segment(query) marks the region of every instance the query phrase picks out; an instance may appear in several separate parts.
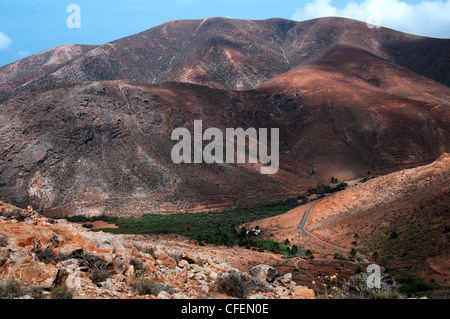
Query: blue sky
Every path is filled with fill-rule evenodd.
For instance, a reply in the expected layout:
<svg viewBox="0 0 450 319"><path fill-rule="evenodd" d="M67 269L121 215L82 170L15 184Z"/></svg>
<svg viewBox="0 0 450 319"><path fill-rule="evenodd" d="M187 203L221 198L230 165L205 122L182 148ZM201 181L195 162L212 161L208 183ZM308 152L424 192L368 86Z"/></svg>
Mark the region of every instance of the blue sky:
<svg viewBox="0 0 450 319"><path fill-rule="evenodd" d="M276 17L297 20L305 20L322 16L343 16L382 25L402 31L426 36L441 37L450 37L450 0L308 0L304 1L294 0L141 0L0 0L0 66L7 64L29 55L63 44L103 44L150 28L175 19L196 19L219 16L243 19L265 19ZM77 4L81 10L81 28L68 28L66 21L71 13L66 10L70 4Z"/></svg>

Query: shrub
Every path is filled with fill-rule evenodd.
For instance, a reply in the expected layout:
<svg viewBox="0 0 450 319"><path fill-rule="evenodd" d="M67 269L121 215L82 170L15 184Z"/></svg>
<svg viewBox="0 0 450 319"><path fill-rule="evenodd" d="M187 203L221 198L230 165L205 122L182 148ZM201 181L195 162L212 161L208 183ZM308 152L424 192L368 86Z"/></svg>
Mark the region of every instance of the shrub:
<svg viewBox="0 0 450 319"><path fill-rule="evenodd" d="M11 299L23 296L25 293L21 286L21 284L17 281L12 280L14 281L9 281L5 282L0 285L0 299Z"/></svg>
<svg viewBox="0 0 450 319"><path fill-rule="evenodd" d="M25 213L20 209L14 209L16 210L9 211L5 211L1 212L1 215L7 218L11 219L15 219L20 222L24 220L27 217Z"/></svg>
<svg viewBox="0 0 450 319"><path fill-rule="evenodd" d="M107 270L105 269L99 269L95 268L91 270L90 277L91 281L96 284L103 282L111 276Z"/></svg>
<svg viewBox="0 0 450 319"><path fill-rule="evenodd" d="M31 288L28 293L33 299L45 299L44 292L44 288L35 286Z"/></svg>
<svg viewBox="0 0 450 319"><path fill-rule="evenodd" d="M133 292L138 294L141 295L148 295L150 294L156 296L160 293L161 289L161 287L158 283L153 280L140 278L141 279L135 279L131 281L130 286Z"/></svg>
<svg viewBox="0 0 450 319"><path fill-rule="evenodd" d="M174 292L175 292L173 287L167 284L165 284L161 283L160 285L159 283L159 286L161 290L166 292L170 294L174 294Z"/></svg>
<svg viewBox="0 0 450 319"><path fill-rule="evenodd" d="M34 247L30 252L34 253L35 257L37 260L46 264L51 264L55 265L59 262L66 259L66 256L61 254L56 254L51 247L47 247L44 249L39 248L41 247Z"/></svg>
<svg viewBox="0 0 450 319"><path fill-rule="evenodd" d="M217 279L215 284L217 289L220 293L224 293L232 297L243 298L247 298L251 291L257 290L260 291L272 291L272 289L266 284L253 278L246 274L231 270L227 275L222 276Z"/></svg>
<svg viewBox="0 0 450 319"><path fill-rule="evenodd" d="M396 290L400 293L405 294L409 297L419 296L423 296L425 292L437 288L437 284L429 283L425 282L420 276L416 275L403 275L395 279L402 285Z"/></svg>
<svg viewBox="0 0 450 319"><path fill-rule="evenodd" d="M64 286L58 286L60 287L56 287L51 290L50 295L52 299L73 299L73 291Z"/></svg>
<svg viewBox="0 0 450 319"><path fill-rule="evenodd" d="M400 236L399 235L398 233L394 231L395 232L392 232L389 238L390 239L396 239Z"/></svg>
<svg viewBox="0 0 450 319"><path fill-rule="evenodd" d="M6 237L7 236L1 235L0 236L0 247L6 247L8 245L8 241Z"/></svg>
<svg viewBox="0 0 450 319"><path fill-rule="evenodd" d="M134 267L135 271L136 274L140 274L144 269L143 264L140 260L134 257L133 256L130 260L130 265L132 265ZM178 265L178 262L177 263Z"/></svg>
<svg viewBox="0 0 450 319"><path fill-rule="evenodd" d="M98 256L92 254L88 252L86 252L82 249L78 249L78 250L73 251L69 258L74 258L79 260L81 264L83 264L87 266L92 269L105 270L107 269L107 265L106 261L102 258Z"/></svg>

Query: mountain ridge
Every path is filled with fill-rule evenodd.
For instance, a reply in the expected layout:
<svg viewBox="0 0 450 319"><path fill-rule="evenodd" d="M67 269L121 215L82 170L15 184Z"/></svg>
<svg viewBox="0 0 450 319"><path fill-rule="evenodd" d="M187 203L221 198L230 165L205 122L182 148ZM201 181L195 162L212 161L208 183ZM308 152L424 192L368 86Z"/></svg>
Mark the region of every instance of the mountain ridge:
<svg viewBox="0 0 450 319"><path fill-rule="evenodd" d="M31 70L29 76L32 80L25 88L60 82L112 80L126 79L143 83L159 83L167 81L177 81L193 83L219 88L244 90L252 88L274 77L299 66L316 62L322 51L337 42L342 41L350 42L378 56L449 86L450 82L449 74L450 44L449 40L415 36L384 28L378 29L369 29L365 23L350 19L331 17L299 22L277 18L264 20L243 20L223 18L212 18L193 20L175 20L127 37L112 41L103 45L91 46L76 45L86 49L83 53L68 61L63 60L57 68L41 74ZM23 81L7 86L0 84L0 102L4 102L13 95L9 94L24 85ZM17 64L24 66L44 53L46 51L0 68L0 80Z"/></svg>

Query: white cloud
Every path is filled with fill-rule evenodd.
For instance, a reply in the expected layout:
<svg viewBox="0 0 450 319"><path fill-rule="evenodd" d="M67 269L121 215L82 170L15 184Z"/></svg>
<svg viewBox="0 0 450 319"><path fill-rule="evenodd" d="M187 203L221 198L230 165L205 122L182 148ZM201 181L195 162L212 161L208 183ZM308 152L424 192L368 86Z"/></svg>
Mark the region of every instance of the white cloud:
<svg viewBox="0 0 450 319"><path fill-rule="evenodd" d="M26 51L20 51L16 53L18 54L17 55L20 59L30 56L30 52Z"/></svg>
<svg viewBox="0 0 450 319"><path fill-rule="evenodd" d="M5 34L1 32L0 33L0 51L8 49L10 44L11 44L12 40Z"/></svg>
<svg viewBox="0 0 450 319"><path fill-rule="evenodd" d="M338 8L332 4L332 0L317 0L307 3L302 9L296 11L291 19L301 21L320 17L333 16L337 16L349 18L381 25L382 26L409 33L427 36L440 37L450 37L450 0L442 0L423 1L414 4L410 4L400 0L365 0L360 3L356 3L352 1L348 2L343 8Z"/></svg>

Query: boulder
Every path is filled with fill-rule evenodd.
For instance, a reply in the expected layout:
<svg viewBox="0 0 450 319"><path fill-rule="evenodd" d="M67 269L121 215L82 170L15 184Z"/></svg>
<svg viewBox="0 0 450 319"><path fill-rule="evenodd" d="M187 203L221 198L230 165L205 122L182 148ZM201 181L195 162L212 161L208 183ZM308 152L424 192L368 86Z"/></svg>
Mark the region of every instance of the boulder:
<svg viewBox="0 0 450 319"><path fill-rule="evenodd" d="M182 260L178 263L178 267L183 268L184 268L188 269L189 267L189 262L183 259L184 260Z"/></svg>
<svg viewBox="0 0 450 319"><path fill-rule="evenodd" d="M292 279L292 274L290 273L286 273L285 275L279 278L279 280L283 283L289 283Z"/></svg>
<svg viewBox="0 0 450 319"><path fill-rule="evenodd" d="M297 286L293 288L292 298L295 299L315 299L314 291L313 290L308 288L309 287L301 286Z"/></svg>
<svg viewBox="0 0 450 319"><path fill-rule="evenodd" d="M155 253L156 263L159 265L163 265L171 269L175 269L177 266L177 262L176 264L175 260L165 253L161 251L156 251Z"/></svg>
<svg viewBox="0 0 450 319"><path fill-rule="evenodd" d="M275 278L277 274L277 271L272 267L267 265L261 264L254 267L250 270L250 275L259 280L263 282L272 282Z"/></svg>

